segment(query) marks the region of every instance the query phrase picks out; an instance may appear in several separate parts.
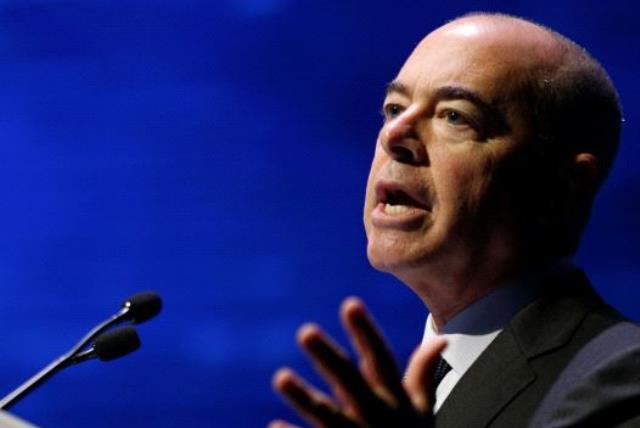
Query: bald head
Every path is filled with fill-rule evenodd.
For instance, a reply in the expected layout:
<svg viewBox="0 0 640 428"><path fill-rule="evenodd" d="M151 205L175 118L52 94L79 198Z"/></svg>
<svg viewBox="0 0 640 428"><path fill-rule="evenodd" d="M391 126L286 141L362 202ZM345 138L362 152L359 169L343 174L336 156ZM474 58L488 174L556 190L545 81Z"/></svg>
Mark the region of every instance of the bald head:
<svg viewBox="0 0 640 428"><path fill-rule="evenodd" d="M470 43L480 43L504 50L510 50L514 60L525 66L518 71L523 74L519 82L522 86L514 91L514 96L526 103L534 125L535 139L550 144L555 144L555 150L563 148L594 153L598 159L599 183L606 177L617 152L622 114L617 93L606 71L585 49L566 37L542 25L520 18L502 14L472 13L454 20L432 32L425 39L442 34L468 35ZM579 135L571 133L577 128L583 130ZM568 115L576 122L567 123ZM566 125L558 123L560 118Z"/></svg>
<svg viewBox="0 0 640 428"><path fill-rule="evenodd" d="M500 14L473 13L457 19L437 29L425 39L442 34L468 36L470 43L480 43L509 52L522 67L517 70L521 76L515 83L511 96L523 106L525 118L529 122L530 148L526 164L537 163L546 167L542 180L537 176L528 189L520 189L520 194L527 193L537 196L538 201L547 201L544 209L549 213L533 221L543 225L530 230L542 239L546 248L549 236L556 236L554 246L564 255L573 253L577 248L581 234L588 220L595 193L609 173L618 149L622 116L618 95L606 71L586 50L566 37L544 26L521 18ZM574 159L581 154L593 155L593 162L588 167L589 171L575 171ZM521 210L530 212L530 205L521 201ZM539 193L541 188L545 189L544 197Z"/></svg>
<svg viewBox="0 0 640 428"><path fill-rule="evenodd" d="M443 34L465 36L487 44L493 44L521 49L527 48L519 53L535 58L544 63L550 63L559 59L558 55L562 51L555 33L548 29L532 22L506 15L496 14L470 14L454 20L433 31L429 36Z"/></svg>

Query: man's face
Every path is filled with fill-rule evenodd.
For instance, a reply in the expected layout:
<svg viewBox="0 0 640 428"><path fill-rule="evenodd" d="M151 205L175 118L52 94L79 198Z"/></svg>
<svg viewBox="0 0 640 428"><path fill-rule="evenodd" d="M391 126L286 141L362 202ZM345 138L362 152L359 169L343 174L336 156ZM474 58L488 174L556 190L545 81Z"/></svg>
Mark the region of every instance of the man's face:
<svg viewBox="0 0 640 428"><path fill-rule="evenodd" d="M521 108L512 98L519 76L531 67L531 46L523 46L516 31L504 30L498 34L495 28L471 18L450 24L437 30L422 41L408 59L390 86L383 105L384 123L379 134L367 186L364 217L368 241L368 258L375 268L393 273L406 282L411 282L413 276L429 271L469 269L470 265L489 255L495 260L515 251L517 239L514 235L508 189L510 178L506 167L526 143L526 122Z"/></svg>

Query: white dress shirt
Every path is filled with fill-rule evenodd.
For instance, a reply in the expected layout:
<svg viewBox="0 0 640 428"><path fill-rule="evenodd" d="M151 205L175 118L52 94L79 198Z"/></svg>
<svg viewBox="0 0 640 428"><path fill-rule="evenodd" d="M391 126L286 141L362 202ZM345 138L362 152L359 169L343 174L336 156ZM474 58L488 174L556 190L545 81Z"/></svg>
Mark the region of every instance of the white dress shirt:
<svg viewBox="0 0 640 428"><path fill-rule="evenodd" d="M557 274L571 270L573 266L570 260L562 260L550 264L545 267L523 277L519 280L507 284L472 304L459 313L444 326L441 331L437 331L430 313L427 319L422 344L426 343L430 339L439 335L447 339L448 344L441 356L447 361L451 368L436 389L434 412L437 412L459 380L514 316L522 309L540 295L545 278L552 274Z"/></svg>

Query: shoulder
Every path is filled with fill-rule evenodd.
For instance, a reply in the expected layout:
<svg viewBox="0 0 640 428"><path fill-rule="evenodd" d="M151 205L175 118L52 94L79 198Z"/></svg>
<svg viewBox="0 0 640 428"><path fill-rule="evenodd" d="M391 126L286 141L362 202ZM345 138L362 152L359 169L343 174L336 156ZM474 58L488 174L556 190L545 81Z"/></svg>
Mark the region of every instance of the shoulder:
<svg viewBox="0 0 640 428"><path fill-rule="evenodd" d="M640 426L640 327L629 322L620 322L607 329L595 337L577 353L560 375L550 390L532 420L531 427L551 427L556 428L582 426L623 426L627 427Z"/></svg>

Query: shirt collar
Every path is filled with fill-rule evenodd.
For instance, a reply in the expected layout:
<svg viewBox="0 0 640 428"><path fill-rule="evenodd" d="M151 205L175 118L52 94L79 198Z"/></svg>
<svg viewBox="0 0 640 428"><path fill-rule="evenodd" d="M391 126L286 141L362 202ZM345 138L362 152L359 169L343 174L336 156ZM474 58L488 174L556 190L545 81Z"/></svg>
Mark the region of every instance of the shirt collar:
<svg viewBox="0 0 640 428"><path fill-rule="evenodd" d="M427 318L422 344L430 338L441 335L447 339L448 344L441 356L448 362L454 372L461 376L490 344L510 320L523 308L538 297L542 292L545 280L549 275L562 273L573 269L573 265L570 259L557 260L504 285L488 295L470 305L458 314L445 325L440 332L436 331L431 314Z"/></svg>
<svg viewBox="0 0 640 428"><path fill-rule="evenodd" d="M482 334L445 333L439 334L447 339L447 346L442 353L442 358L444 358L451 367L454 372L460 377L466 372L479 356L490 344L500 332L501 328ZM429 314L426 324L423 343L430 339L439 335L435 330L431 314Z"/></svg>

